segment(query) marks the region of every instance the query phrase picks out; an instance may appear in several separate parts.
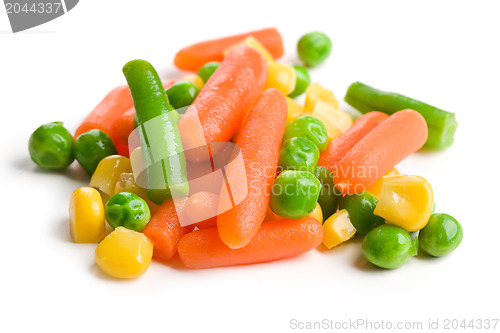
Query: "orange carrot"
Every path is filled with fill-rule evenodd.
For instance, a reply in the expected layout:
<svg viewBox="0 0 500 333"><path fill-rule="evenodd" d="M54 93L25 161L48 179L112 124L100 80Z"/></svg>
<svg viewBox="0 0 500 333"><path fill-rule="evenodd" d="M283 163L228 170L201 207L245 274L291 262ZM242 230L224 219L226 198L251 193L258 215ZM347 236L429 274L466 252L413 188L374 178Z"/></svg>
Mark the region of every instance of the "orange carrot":
<svg viewBox="0 0 500 333"><path fill-rule="evenodd" d="M153 258L159 261L167 261L175 255L177 249L176 245L179 239L184 235L192 231L194 226L190 225L185 227L180 226L179 220L176 209L184 214L186 200L182 200L176 201L177 208L174 204L173 200L167 200L158 209L144 229L143 232L153 243Z"/></svg>
<svg viewBox="0 0 500 333"><path fill-rule="evenodd" d="M115 143L115 146L117 150L118 154L128 158L130 155L129 146L122 143L123 142L118 141L116 145Z"/></svg>
<svg viewBox="0 0 500 333"><path fill-rule="evenodd" d="M202 191L194 194L189 197L186 203L185 209L186 213L190 220L194 222L198 221L200 222L195 223L196 227L201 228L215 227L217 222L217 216L219 196L210 192Z"/></svg>
<svg viewBox="0 0 500 333"><path fill-rule="evenodd" d="M193 103L181 119L178 125L187 160L194 161L206 160L210 156L202 154L206 151L206 145L213 142L228 142L241 124L248 110L254 103L263 89L267 75L267 63L261 54L250 47L242 45L235 48L230 52L202 89Z"/></svg>
<svg viewBox="0 0 500 333"><path fill-rule="evenodd" d="M247 246L237 249L229 249L219 238L217 229L213 228L194 231L182 237L178 243L178 251L181 262L188 268L197 269L223 266L260 263L296 256L308 252L317 246L322 242L323 230L321 223L311 217L306 217L301 219L282 219L265 222L255 237Z"/></svg>
<svg viewBox="0 0 500 333"><path fill-rule="evenodd" d="M234 249L246 246L257 233L266 216L267 208L269 204L271 187L274 181L278 162L281 143L285 129L287 114L287 104L285 96L278 89L270 88L262 93L260 97L249 112L247 120L243 123L235 143L240 147L246 171L248 192L244 200L231 209L220 214L217 219L217 226L221 240L228 246ZM227 167L226 172L228 179L234 179L242 170Z"/></svg>
<svg viewBox="0 0 500 333"><path fill-rule="evenodd" d="M75 137L78 137L79 135L92 129L100 129L111 137L115 145L118 145L119 141L116 125L126 111L133 106L133 100L129 89L127 85L123 85L116 88L109 92L105 97L86 118L78 128L75 133Z"/></svg>
<svg viewBox="0 0 500 333"><path fill-rule="evenodd" d="M118 138L120 142L126 145L128 145L128 140L130 135L134 129L134 126L135 108L133 107L131 108L125 112L118 122Z"/></svg>
<svg viewBox="0 0 500 333"><path fill-rule="evenodd" d="M134 129L135 108L133 106L127 110L118 121L116 125L117 136L119 141L125 145L128 145L129 134L130 135ZM176 82L172 80L162 80L162 86L166 89L173 85Z"/></svg>
<svg viewBox="0 0 500 333"><path fill-rule="evenodd" d="M317 164L330 170L333 171L334 167L349 150L376 126L389 117L387 114L376 111L372 111L363 115L355 121L351 128L350 128L339 137L329 143L326 149L321 153L320 158Z"/></svg>
<svg viewBox="0 0 500 333"><path fill-rule="evenodd" d="M197 43L182 49L177 53L174 60L174 64L180 69L194 71L196 71L206 63L212 61L222 61L223 57L223 51L250 36L252 36L258 40L271 54L275 59L280 58L283 54L283 44L281 36L276 28L268 28L262 30L250 32L233 36L217 39Z"/></svg>
<svg viewBox="0 0 500 333"><path fill-rule="evenodd" d="M336 164L332 171L334 183L339 190L346 194L353 194L361 192L402 160L422 147L426 141L428 135L426 122L420 113L413 110L408 109L394 113L374 128L350 149Z"/></svg>

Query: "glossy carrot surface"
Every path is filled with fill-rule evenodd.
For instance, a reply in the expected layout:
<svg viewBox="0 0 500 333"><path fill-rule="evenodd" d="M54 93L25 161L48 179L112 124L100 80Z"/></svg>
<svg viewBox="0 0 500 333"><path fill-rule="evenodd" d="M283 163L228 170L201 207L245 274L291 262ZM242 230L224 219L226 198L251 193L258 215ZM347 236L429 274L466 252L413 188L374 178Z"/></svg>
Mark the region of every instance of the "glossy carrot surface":
<svg viewBox="0 0 500 333"><path fill-rule="evenodd" d="M118 122L126 111L133 107L133 100L128 86L124 85L115 88L110 92L103 99L85 119L75 132L75 138L79 136L79 135L92 129L100 129L111 137L116 146L120 141L118 136L117 127Z"/></svg>
<svg viewBox="0 0 500 333"><path fill-rule="evenodd" d="M261 54L249 46L238 46L231 51L211 77L200 92L194 102L188 109L180 121L178 125L185 153L187 159L193 161L205 160L209 158L206 152L206 145L213 142L228 142L241 124L248 110L255 102L262 91L267 77L267 63Z"/></svg>
<svg viewBox="0 0 500 333"><path fill-rule="evenodd" d="M338 189L347 194L354 194L363 191L398 163L422 147L427 139L427 126L424 118L418 112L408 109L394 113L374 128L349 150L335 166L332 171L334 183Z"/></svg>
<svg viewBox="0 0 500 333"><path fill-rule="evenodd" d="M269 202L271 187L274 181L278 164L281 143L285 129L287 113L287 104L285 96L276 89L272 88L263 92L260 97L250 111L247 119L242 126L235 142L240 147L244 162L247 180L248 194L244 200L231 209L219 215L217 219L217 226L221 240L231 248L240 248L246 246L257 233L261 224L264 220ZM240 170L236 168L227 168L228 179L235 179Z"/></svg>
<svg viewBox="0 0 500 333"><path fill-rule="evenodd" d="M181 227L178 219L177 211L184 212L185 204L186 201L178 200L177 203L177 208L174 204L173 200L167 200L158 209L144 229L143 232L149 239L153 241L154 246L153 251L153 258L159 261L167 261L175 255L177 248L176 246L179 239L184 235L192 231L194 226L190 225L185 227Z"/></svg>
<svg viewBox="0 0 500 333"><path fill-rule="evenodd" d="M318 165L326 168L332 171L335 166L348 151L367 134L380 123L389 117L387 114L380 112L374 111L366 114L357 119L352 126L343 134L330 142L325 150L321 153Z"/></svg>
<svg viewBox="0 0 500 333"><path fill-rule="evenodd" d="M197 230L182 237L178 244L178 251L181 262L188 268L197 269L224 266L259 263L277 260L295 256L308 252L320 244L323 237L323 228L320 222L310 216L300 219L281 219L264 223L257 234L247 246L239 249L232 249L228 247L221 241L216 228Z"/></svg>
<svg viewBox="0 0 500 333"><path fill-rule="evenodd" d="M283 44L281 36L275 27L260 30L222 38L205 41L188 46L180 50L175 56L174 63L179 69L196 71L206 63L212 61L223 61L223 51L250 36L253 36L267 49L274 59L280 58L283 54Z"/></svg>

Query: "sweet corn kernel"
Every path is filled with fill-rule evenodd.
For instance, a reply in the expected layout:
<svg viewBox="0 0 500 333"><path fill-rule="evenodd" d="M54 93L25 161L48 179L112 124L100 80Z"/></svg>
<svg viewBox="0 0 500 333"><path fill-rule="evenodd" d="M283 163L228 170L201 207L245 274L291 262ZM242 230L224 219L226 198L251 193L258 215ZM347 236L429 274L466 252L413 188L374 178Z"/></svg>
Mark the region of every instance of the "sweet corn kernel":
<svg viewBox="0 0 500 333"><path fill-rule="evenodd" d="M70 229L72 240L77 243L99 243L106 235L106 229L104 209L102 199L100 194L96 189L89 187L80 187L71 194L69 213Z"/></svg>
<svg viewBox="0 0 500 333"><path fill-rule="evenodd" d="M342 209L335 213L327 219L323 225L324 234L323 239L323 244L329 249L330 249L354 237L356 230L350 221L348 213L346 209Z"/></svg>
<svg viewBox="0 0 500 333"><path fill-rule="evenodd" d="M371 185L365 190L369 192L379 199L382 190L383 176L377 180ZM388 171L388 172L384 174L384 176L389 175L399 174L398 170L397 170L394 168L393 168Z"/></svg>
<svg viewBox="0 0 500 333"><path fill-rule="evenodd" d="M333 107L329 104L322 101L317 101L311 115L312 116L322 121L326 128L328 133L329 140L335 139L352 126L352 118L348 114Z"/></svg>
<svg viewBox="0 0 500 333"><path fill-rule="evenodd" d="M196 74L188 74L182 78L182 80L189 81L193 83L198 86L200 90L203 88L204 84L203 79L199 76Z"/></svg>
<svg viewBox="0 0 500 333"><path fill-rule="evenodd" d="M383 177L382 189L378 203L375 208L374 214L382 217L389 223L400 227L410 232L420 230L427 224L433 209L434 200L432 188L428 181L422 177L407 175L388 175Z"/></svg>
<svg viewBox="0 0 500 333"><path fill-rule="evenodd" d="M265 59L265 60L269 62L274 60L274 59L267 49L256 39L252 36L250 36L238 43L229 47L223 51L224 58L234 47L241 45L246 45L258 51L258 52L262 54Z"/></svg>
<svg viewBox="0 0 500 333"><path fill-rule="evenodd" d="M103 272L113 277L121 279L130 279L138 277L146 272L150 264L153 251L153 243L142 233L127 229L123 227L118 227L101 241L95 251L95 259L97 264Z"/></svg>
<svg viewBox="0 0 500 333"><path fill-rule="evenodd" d="M123 156L117 155L111 155L101 160L91 178L89 186L97 188L101 194L105 204L115 192L115 185L118 178L123 172L131 173L132 169L131 164L129 159Z"/></svg>
<svg viewBox="0 0 500 333"><path fill-rule="evenodd" d="M335 109L338 109L338 101L332 91L323 87L320 83L312 83L307 87L306 92L306 98L304 108L306 112L312 112L315 108L317 102L324 102L329 105Z"/></svg>
<svg viewBox="0 0 500 333"><path fill-rule="evenodd" d="M286 97L288 110L287 117L287 122L291 122L303 115L304 115L304 110L303 106L293 99L289 97Z"/></svg>
<svg viewBox="0 0 500 333"><path fill-rule="evenodd" d="M315 209L307 216L315 218L317 220L321 223L323 223L323 216L321 207L317 202Z"/></svg>
<svg viewBox="0 0 500 333"><path fill-rule="evenodd" d="M294 68L285 64L277 62L272 62L268 64L268 77L264 89L275 88L279 90L286 96L294 90L296 81L296 73Z"/></svg>

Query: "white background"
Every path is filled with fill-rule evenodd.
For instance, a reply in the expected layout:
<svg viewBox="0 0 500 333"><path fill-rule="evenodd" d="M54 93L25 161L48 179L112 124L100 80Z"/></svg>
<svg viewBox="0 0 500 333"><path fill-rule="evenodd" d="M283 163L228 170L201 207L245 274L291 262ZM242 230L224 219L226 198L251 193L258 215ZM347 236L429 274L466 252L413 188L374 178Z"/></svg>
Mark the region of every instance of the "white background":
<svg viewBox="0 0 500 333"><path fill-rule="evenodd" d="M425 329L429 320L500 318L498 257L500 222L498 211L498 166L500 119L499 95L500 85L500 26L498 1L472 1L468 4L456 1L247 1L112 1L82 0L72 11L58 19L23 33L11 34L6 14L0 13L0 111L2 116L1 211L0 332L66 331L171 332L291 332L290 320L315 321L326 319L345 321L363 318L373 321L423 321ZM438 259L423 257L412 258L401 268L391 271L376 269L362 260L359 239L328 252L313 251L301 257L268 264L195 271L154 263L144 276L134 281L118 281L105 277L94 264L94 245L73 244L69 236L67 214L69 197L73 190L88 183L88 177L75 165L62 174L46 172L36 167L29 158L27 144L30 133L42 123L60 120L72 131L110 89L126 82L120 70L125 61L142 57L153 63L163 78L181 77L171 64L178 48L201 40L275 25L284 37L287 59L294 61L296 42L303 33L314 30L326 32L333 41L333 51L326 64L311 71L312 78L330 88L342 99L349 84L358 80L382 89L400 92L457 113L459 125L454 146L446 151L417 153L398 165L401 172L424 176L433 184L438 211L453 215L462 223L464 230L463 244L451 255Z"/></svg>

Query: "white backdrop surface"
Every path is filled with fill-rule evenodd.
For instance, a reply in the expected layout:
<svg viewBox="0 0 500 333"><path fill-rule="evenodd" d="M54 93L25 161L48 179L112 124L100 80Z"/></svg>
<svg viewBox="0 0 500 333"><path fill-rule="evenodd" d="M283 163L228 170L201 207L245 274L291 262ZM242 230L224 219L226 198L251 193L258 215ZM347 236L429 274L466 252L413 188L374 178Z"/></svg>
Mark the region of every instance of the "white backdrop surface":
<svg viewBox="0 0 500 333"><path fill-rule="evenodd" d="M11 34L6 14L0 12L0 110L3 120L1 174L2 217L0 293L0 332L68 331L83 332L280 332L299 331L295 326L315 321L347 322L362 319L375 323L421 322L427 332L429 320L439 320L440 331L446 319L488 319L500 318L498 252L500 221L498 214L500 106L499 101L500 55L498 1L286 1L107 1L85 0L61 18L22 33ZM454 146L443 152L417 152L399 165L400 172L425 176L433 185L438 212L450 213L461 222L465 232L462 244L452 255L437 259L417 257L393 272L367 266L361 255L359 239L327 252L313 251L301 257L266 264L195 271L154 263L142 278L132 281L118 281L105 277L94 264L94 245L73 244L69 236L67 214L70 193L89 180L75 165L62 174L42 171L31 162L26 148L29 136L40 124L61 119L71 131L113 86L126 83L120 69L126 61L140 57L153 63L164 79L183 76L171 65L176 50L195 41L271 26L276 26L284 37L287 60L296 61L295 44L303 33L315 30L326 32L333 40L333 51L327 63L311 71L312 79L332 89L341 100L350 82L358 81L414 97L456 113L459 125Z"/></svg>

